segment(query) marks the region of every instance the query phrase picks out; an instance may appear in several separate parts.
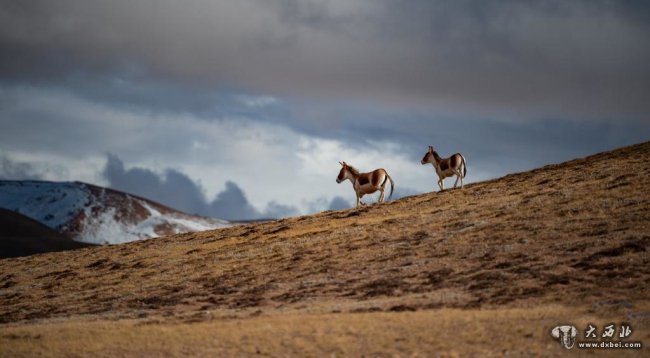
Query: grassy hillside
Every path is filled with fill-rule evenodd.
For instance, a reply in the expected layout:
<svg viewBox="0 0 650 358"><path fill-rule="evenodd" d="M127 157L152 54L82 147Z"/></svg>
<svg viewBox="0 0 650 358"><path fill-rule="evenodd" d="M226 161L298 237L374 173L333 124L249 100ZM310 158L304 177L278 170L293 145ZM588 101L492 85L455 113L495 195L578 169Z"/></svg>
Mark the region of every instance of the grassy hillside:
<svg viewBox="0 0 650 358"><path fill-rule="evenodd" d="M582 330L589 323L629 322L634 328L633 338L650 346L650 261L647 255L650 235L650 142L621 149L486 182L468 185L463 189L415 196L380 205L156 239L115 246L93 248L0 261L0 355L12 356L72 352L110 356L118 354L164 353L171 355L257 354L286 355L356 355L376 353L406 355L531 355L554 356L564 351L548 334L552 326L571 322ZM596 353L638 356L638 351L600 351Z"/></svg>
<svg viewBox="0 0 650 358"><path fill-rule="evenodd" d="M32 219L9 210L0 209L0 258L24 256L48 252L70 250L89 246L90 245L74 241L70 238Z"/></svg>

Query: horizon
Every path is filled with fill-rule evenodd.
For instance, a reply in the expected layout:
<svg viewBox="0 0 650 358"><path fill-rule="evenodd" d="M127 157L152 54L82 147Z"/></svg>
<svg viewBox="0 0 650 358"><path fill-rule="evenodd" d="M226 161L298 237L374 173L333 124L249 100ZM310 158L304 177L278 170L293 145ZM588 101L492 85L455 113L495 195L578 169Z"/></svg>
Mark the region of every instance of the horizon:
<svg viewBox="0 0 650 358"><path fill-rule="evenodd" d="M92 4L81 1L65 0L54 6L46 1L0 5L0 148L0 179L83 182L137 195L185 212L233 220L280 218L354 206L355 195L348 183L334 183L342 159L364 172L384 167L396 181L395 198L438 190L432 166L418 163L430 144L444 157L460 151L467 159L467 183L483 181L650 140L650 41L650 5L642 2L566 1L532 2L498 1L473 2L417 1L407 4L389 1L267 1L159 3L148 0Z"/></svg>
<svg viewBox="0 0 650 358"><path fill-rule="evenodd" d="M137 198L153 202L159 205L166 206L174 210L183 211L139 194L86 182L76 180L70 181L45 180L39 179L8 179L0 178L0 182L35 182L61 184L79 184L93 186L97 187L101 189L111 190ZM610 148L601 151L588 154L580 157L570 158L561 162L547 163L537 167L526 170L512 172L489 178L466 182L465 187L469 184L478 184L489 181L498 180L510 175L514 175L528 172L543 168L550 165L558 165L577 160L599 155L600 154L646 143L650 141L641 141L643 142L634 143L620 147ZM294 217L315 214L329 210L336 210L354 208L353 202L349 207L336 208L334 209L328 208L318 211L304 213L300 213L283 217L257 217L245 219L232 219L227 221L234 223L250 223L272 221L278 219ZM435 191L439 191L437 187L430 191L426 191L421 193L411 193L390 199L386 198L386 202L393 201L408 197L430 193ZM364 201L368 201L368 196L372 197L370 204L375 204L378 194L376 193L366 195ZM201 216L206 216L199 213L191 212L184 212L187 214ZM445 181L453 182L456 177L447 177ZM446 186L445 190L453 190L453 186Z"/></svg>

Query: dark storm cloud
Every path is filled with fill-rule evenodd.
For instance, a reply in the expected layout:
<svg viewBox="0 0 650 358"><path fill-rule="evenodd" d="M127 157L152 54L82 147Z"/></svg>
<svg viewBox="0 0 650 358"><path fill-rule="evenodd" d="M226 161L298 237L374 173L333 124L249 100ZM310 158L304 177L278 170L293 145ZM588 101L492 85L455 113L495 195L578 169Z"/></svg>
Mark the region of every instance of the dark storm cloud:
<svg viewBox="0 0 650 358"><path fill-rule="evenodd" d="M203 192L194 182L182 173L172 170L167 170L162 177L147 169L141 168L133 168L126 170L123 163L117 156L108 154L107 163L103 172L104 177L112 188L148 198L151 198L164 204L189 213L206 214L206 205Z"/></svg>
<svg viewBox="0 0 650 358"><path fill-rule="evenodd" d="M226 181L226 188L216 195L215 199L210 202L206 199L204 192L201 186L182 173L172 169L167 169L163 175L159 175L150 170L136 167L125 170L123 162L116 156L109 153L103 173L111 188L152 199L179 210L190 213L230 220L245 220L265 218L275 218L296 215L298 212L296 208L274 202L269 203L264 211L260 212L249 203L243 190L235 183L231 181Z"/></svg>
<svg viewBox="0 0 650 358"><path fill-rule="evenodd" d="M335 196L332 200L327 210L339 210L351 208L352 206L350 203L343 198L339 196Z"/></svg>
<svg viewBox="0 0 650 358"><path fill-rule="evenodd" d="M7 180L41 180L42 176L38 169L29 163L18 162L11 159L6 155L0 153L0 179Z"/></svg>
<svg viewBox="0 0 650 358"><path fill-rule="evenodd" d="M397 105L412 104L501 116L532 118L548 115L593 118L644 118L650 107L647 97L650 87L650 44L647 40L650 26L649 6L645 2L623 1L386 1L241 1L187 2L129 1L94 2L65 0L61 1L4 2L0 9L0 74L5 81L59 82L72 76L106 76L138 82L162 81L206 88L225 87L277 94L369 100Z"/></svg>
<svg viewBox="0 0 650 358"><path fill-rule="evenodd" d="M212 216L222 218L229 220L245 219L256 219L260 217L259 213L255 209L252 205L250 205L244 193L234 182L228 181L224 190L218 194L213 202L209 204L209 210Z"/></svg>
<svg viewBox="0 0 650 358"><path fill-rule="evenodd" d="M270 201L267 205L262 215L263 217L270 218L279 218L283 217L294 216L298 214L299 212L297 208L293 206L289 205L282 204L274 201Z"/></svg>
<svg viewBox="0 0 650 358"><path fill-rule="evenodd" d="M560 162L576 157L650 140L650 121L628 121L622 120L600 121L581 121L570 118L556 117L541 118L527 121L494 119L487 116L466 117L453 113L434 113L384 108L340 105L335 107L315 103L310 105L298 104L289 110L290 115L276 118L267 115L267 120L285 123L300 131L310 135L340 140L359 151L376 151L389 156L396 155L385 142L397 143L410 160L419 163L428 145L433 145L444 157L461 150L468 159L473 170L472 177L476 180L476 169L483 174L481 180L513 172L531 169L541 165ZM402 195L416 194L409 192Z"/></svg>
<svg viewBox="0 0 650 358"><path fill-rule="evenodd" d="M418 190L415 190L411 188L400 187L396 186L392 197L391 200L394 200L409 196L415 195L422 194L422 192ZM385 197L388 198L388 196ZM433 179L432 182L434 181Z"/></svg>

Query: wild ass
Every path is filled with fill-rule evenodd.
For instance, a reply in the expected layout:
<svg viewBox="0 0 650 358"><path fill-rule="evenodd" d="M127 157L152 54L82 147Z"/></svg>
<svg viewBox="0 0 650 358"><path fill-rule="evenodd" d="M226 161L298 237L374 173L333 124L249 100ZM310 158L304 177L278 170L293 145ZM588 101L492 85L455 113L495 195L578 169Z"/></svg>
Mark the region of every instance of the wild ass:
<svg viewBox="0 0 650 358"><path fill-rule="evenodd" d="M438 183L441 190L444 190L444 179L451 176L456 175L456 180L454 186L455 189L460 178L461 188L463 187L463 179L467 173L465 159L462 154L457 153L448 158L441 158L431 145L421 161L421 164L424 165L428 163L432 164L439 178Z"/></svg>
<svg viewBox="0 0 650 358"><path fill-rule="evenodd" d="M393 180L383 168L377 169L371 172L365 173L361 173L355 168L344 162L339 162L342 167L336 181L340 183L348 179L351 181L357 197L357 207L366 204L361 203L361 199L364 195L380 191L380 196L378 202L384 202L384 191L387 179L391 184L391 190L389 196L389 200L391 197L393 192L394 186Z"/></svg>

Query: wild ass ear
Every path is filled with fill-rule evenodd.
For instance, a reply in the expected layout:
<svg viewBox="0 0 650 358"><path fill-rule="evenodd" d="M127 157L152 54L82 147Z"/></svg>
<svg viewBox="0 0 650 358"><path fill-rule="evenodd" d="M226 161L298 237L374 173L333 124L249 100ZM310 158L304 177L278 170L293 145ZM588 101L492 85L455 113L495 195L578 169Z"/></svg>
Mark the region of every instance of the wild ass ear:
<svg viewBox="0 0 650 358"><path fill-rule="evenodd" d="M429 151L433 151L433 148L430 144L429 147Z"/></svg>
<svg viewBox="0 0 650 358"><path fill-rule="evenodd" d="M339 161L339 163L341 166L345 166L347 164L343 161Z"/></svg>

